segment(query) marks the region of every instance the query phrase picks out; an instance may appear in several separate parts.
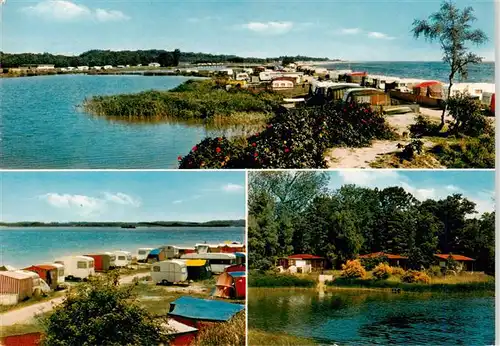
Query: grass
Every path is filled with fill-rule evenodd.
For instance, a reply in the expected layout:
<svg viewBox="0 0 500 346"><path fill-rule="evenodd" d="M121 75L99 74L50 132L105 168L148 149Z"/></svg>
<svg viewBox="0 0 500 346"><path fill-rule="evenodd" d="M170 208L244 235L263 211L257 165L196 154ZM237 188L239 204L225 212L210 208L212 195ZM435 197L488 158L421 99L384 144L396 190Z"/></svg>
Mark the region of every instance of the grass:
<svg viewBox="0 0 500 346"><path fill-rule="evenodd" d="M39 332L43 332L44 328L41 322L42 319L46 318L51 314L48 312L43 314L39 315L34 319L32 323L15 324L10 326L1 326L0 331L0 337L15 335L20 335L30 333Z"/></svg>
<svg viewBox="0 0 500 346"><path fill-rule="evenodd" d="M399 152L392 153L381 155L374 161L369 164L371 168L431 168L444 168L441 162L433 155L427 152L424 153L417 156L411 161L400 158Z"/></svg>
<svg viewBox="0 0 500 346"><path fill-rule="evenodd" d="M255 124L264 123L267 118L282 100L282 96L276 93L265 91L253 92L248 90L232 88L227 92L224 87L224 83L209 78L209 80L190 80L169 91L147 91L135 94L128 94L108 96L97 96L84 100L83 109L93 114L119 118L132 121L144 119L155 121L179 119L184 120L200 120L208 123L231 124L239 123L248 124Z"/></svg>
<svg viewBox="0 0 500 346"><path fill-rule="evenodd" d="M202 329L198 334L192 346L217 346L221 345L228 346L244 346L246 343L246 319L245 312L243 311L234 316L230 321L223 323L216 323Z"/></svg>
<svg viewBox="0 0 500 346"><path fill-rule="evenodd" d="M30 298L19 303L14 305L0 305L0 313L3 313L23 308L29 306L47 301L64 295L66 291L54 291L56 292L51 292L43 296L35 297Z"/></svg>
<svg viewBox="0 0 500 346"><path fill-rule="evenodd" d="M309 276L305 276L289 274L280 274L271 272L267 272L251 271L249 275L249 279L248 284L249 287L312 287L316 286L316 282L313 278Z"/></svg>
<svg viewBox="0 0 500 346"><path fill-rule="evenodd" d="M248 346L265 346L269 345L282 346L300 346L319 345L315 341L307 338L298 337L291 335L283 333L271 332L266 332L261 330L253 329L249 328L248 333Z"/></svg>

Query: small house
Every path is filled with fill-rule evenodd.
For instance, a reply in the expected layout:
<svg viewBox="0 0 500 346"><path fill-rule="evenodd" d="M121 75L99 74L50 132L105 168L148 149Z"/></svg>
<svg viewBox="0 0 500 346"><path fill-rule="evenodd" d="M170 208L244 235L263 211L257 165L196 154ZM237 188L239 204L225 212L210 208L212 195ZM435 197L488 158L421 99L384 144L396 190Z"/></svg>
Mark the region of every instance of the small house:
<svg viewBox="0 0 500 346"><path fill-rule="evenodd" d="M160 283L165 285L168 284L184 282L188 279L188 275L187 266L185 262L180 260L167 260L159 262L152 265L151 270L151 275L153 283L158 284Z"/></svg>
<svg viewBox="0 0 500 346"><path fill-rule="evenodd" d="M84 256L68 256L57 259L55 262L64 265L64 271L67 279L86 280L90 276L95 275L94 264L94 260L92 257Z"/></svg>
<svg viewBox="0 0 500 346"><path fill-rule="evenodd" d="M201 330L208 324L210 324L228 321L245 308L245 305L237 304L215 300L195 298L184 296L170 303L170 310L168 315L179 322L198 329Z"/></svg>
<svg viewBox="0 0 500 346"><path fill-rule="evenodd" d="M166 258L165 252L164 249L160 248L155 249L151 250L147 256L147 260L146 258L147 263L153 263L165 260Z"/></svg>
<svg viewBox="0 0 500 346"><path fill-rule="evenodd" d="M15 295L15 302L12 303L16 304L18 301L22 301L26 299L31 297L33 293L33 280L31 276L27 274L22 272L12 271L4 271L0 273L0 295Z"/></svg>
<svg viewBox="0 0 500 346"><path fill-rule="evenodd" d="M452 260L456 263L458 271L473 271L473 264L475 260L471 258L462 255L448 254L434 254L436 264L442 268L446 268L448 261Z"/></svg>
<svg viewBox="0 0 500 346"><path fill-rule="evenodd" d="M376 253L372 253L359 256L360 260L379 259L381 263L382 262L386 262L391 266L396 267L400 267L405 268L407 264L408 257L403 256L398 254L391 254L383 252L374 252Z"/></svg>
<svg viewBox="0 0 500 346"><path fill-rule="evenodd" d="M273 90L287 89L294 88L295 84L294 79L289 77L280 77L273 79L271 83L271 86Z"/></svg>
<svg viewBox="0 0 500 346"><path fill-rule="evenodd" d="M55 65L53 64L39 64L36 68L36 70L51 70L55 69Z"/></svg>
<svg viewBox="0 0 500 346"><path fill-rule="evenodd" d="M113 66L111 65L106 65L102 67L104 68L102 69L106 70L113 69Z"/></svg>
<svg viewBox="0 0 500 346"><path fill-rule="evenodd" d="M227 298L244 299L246 295L246 274L245 270L240 272L224 272L220 274L217 280L216 285L216 289L214 293L215 297Z"/></svg>
<svg viewBox="0 0 500 346"><path fill-rule="evenodd" d="M317 256L310 254L294 254L296 255L291 255L286 258L282 258L278 260L278 265L284 267L282 268L287 269L292 266L298 268L302 267L306 268L310 267L311 271L320 271L324 269L326 262L324 257Z"/></svg>
<svg viewBox="0 0 500 346"><path fill-rule="evenodd" d="M89 66L78 66L77 69L79 71L87 71L89 70Z"/></svg>
<svg viewBox="0 0 500 346"><path fill-rule="evenodd" d="M138 262L146 262L149 254L153 249L154 248L140 248L137 250L136 257Z"/></svg>
<svg viewBox="0 0 500 346"><path fill-rule="evenodd" d="M111 257L109 254L103 253L96 253L94 254L88 254L84 255L94 259L94 267L95 271L101 272L105 272L109 270L111 267Z"/></svg>
<svg viewBox="0 0 500 346"><path fill-rule="evenodd" d="M212 275L211 269L208 260L198 259L188 259L185 263L187 267L188 280L203 280L211 277Z"/></svg>
<svg viewBox="0 0 500 346"><path fill-rule="evenodd" d="M58 268L52 265L47 265L41 264L39 265L33 265L23 269L25 270L33 272L37 274L40 278L46 282L49 287L53 290L57 289L58 285Z"/></svg>
<svg viewBox="0 0 500 346"><path fill-rule="evenodd" d="M147 65L150 67L158 67L162 66L158 63L154 62L150 63Z"/></svg>

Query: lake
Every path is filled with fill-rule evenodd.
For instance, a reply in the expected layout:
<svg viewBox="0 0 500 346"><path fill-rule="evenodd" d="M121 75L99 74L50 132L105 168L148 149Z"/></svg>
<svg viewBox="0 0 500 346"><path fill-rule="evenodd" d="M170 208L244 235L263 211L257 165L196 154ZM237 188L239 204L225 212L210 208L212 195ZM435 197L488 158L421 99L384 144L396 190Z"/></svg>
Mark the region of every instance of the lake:
<svg viewBox="0 0 500 346"><path fill-rule="evenodd" d="M126 168L136 169L159 168L178 168L177 157L188 153L193 146L208 135L218 135L217 131L209 131L202 125L189 125L181 123L131 123L120 121L113 121L105 117L97 117L83 112L79 107L85 98L90 96L140 92L153 89L166 90L177 86L190 78L174 76L159 76L151 77L127 75L117 76L62 75L0 79L1 100L0 125L1 142L0 149L0 159L3 168L32 169L45 168L73 169Z"/></svg>
<svg viewBox="0 0 500 346"><path fill-rule="evenodd" d="M271 332L280 332L302 337L311 338L322 344L356 345L492 345L495 341L495 298L491 295L476 295L421 293L407 293L395 294L388 292L353 290L339 290L327 292L321 296L318 291L311 289L294 290L286 289L272 289L250 288L248 307L248 327Z"/></svg>
<svg viewBox="0 0 500 346"><path fill-rule="evenodd" d="M15 267L23 267L42 262L51 261L60 256L82 254L95 251L104 251L127 250L135 253L139 247L157 247L163 245L193 246L197 243L220 243L226 241L233 241L244 242L244 227L227 227L223 228L211 227L172 227L166 228L154 227L130 229L95 227L57 227L9 228L0 228L1 250L1 263L11 265Z"/></svg>

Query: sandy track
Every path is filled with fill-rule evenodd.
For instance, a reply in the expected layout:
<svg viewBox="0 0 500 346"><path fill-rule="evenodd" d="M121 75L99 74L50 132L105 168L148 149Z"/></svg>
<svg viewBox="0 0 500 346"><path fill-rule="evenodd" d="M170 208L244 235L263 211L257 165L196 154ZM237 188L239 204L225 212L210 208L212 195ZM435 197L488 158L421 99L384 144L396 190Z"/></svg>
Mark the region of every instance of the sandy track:
<svg viewBox="0 0 500 346"><path fill-rule="evenodd" d="M11 326L17 324L26 324L32 322L36 315L50 311L56 306L62 303L65 297L58 297L47 301L45 301L40 303L9 311L0 315L0 327ZM140 273L126 276L125 276L120 279L120 284L129 284L133 282L134 278L137 278L149 276L149 273Z"/></svg>

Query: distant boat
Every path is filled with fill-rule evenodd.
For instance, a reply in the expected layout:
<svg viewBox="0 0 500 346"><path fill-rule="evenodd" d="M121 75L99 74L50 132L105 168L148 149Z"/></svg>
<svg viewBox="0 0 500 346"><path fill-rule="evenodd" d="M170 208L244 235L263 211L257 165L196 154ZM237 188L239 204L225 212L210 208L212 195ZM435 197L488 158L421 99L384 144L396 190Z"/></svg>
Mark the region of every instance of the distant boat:
<svg viewBox="0 0 500 346"><path fill-rule="evenodd" d="M121 228L134 229L137 227L133 225L122 225Z"/></svg>

